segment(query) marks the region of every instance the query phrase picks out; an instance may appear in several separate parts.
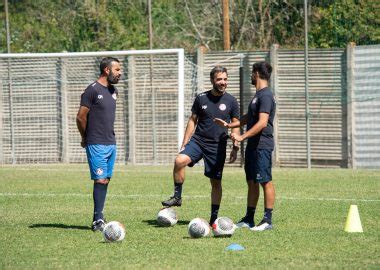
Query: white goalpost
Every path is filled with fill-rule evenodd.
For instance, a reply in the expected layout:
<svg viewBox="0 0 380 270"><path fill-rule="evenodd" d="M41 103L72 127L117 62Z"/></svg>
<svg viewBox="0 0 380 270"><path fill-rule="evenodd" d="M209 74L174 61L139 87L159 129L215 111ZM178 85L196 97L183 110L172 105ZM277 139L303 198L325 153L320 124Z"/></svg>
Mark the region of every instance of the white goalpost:
<svg viewBox="0 0 380 270"><path fill-rule="evenodd" d="M66 53L22 53L0 54L0 164L79 162L85 162L85 155L79 144L75 121L76 112L79 107L80 95L88 84L95 80L99 74L99 64L101 57L112 56L118 58L121 62L124 76L117 86L120 92L115 124L115 130L119 152L118 162L129 162L135 164L163 164L171 162L182 142L184 130L185 108L185 92L190 86L185 83L185 65L192 67L186 61L183 49L158 49L156 50L137 50ZM189 71L186 75L190 80L193 72Z"/></svg>

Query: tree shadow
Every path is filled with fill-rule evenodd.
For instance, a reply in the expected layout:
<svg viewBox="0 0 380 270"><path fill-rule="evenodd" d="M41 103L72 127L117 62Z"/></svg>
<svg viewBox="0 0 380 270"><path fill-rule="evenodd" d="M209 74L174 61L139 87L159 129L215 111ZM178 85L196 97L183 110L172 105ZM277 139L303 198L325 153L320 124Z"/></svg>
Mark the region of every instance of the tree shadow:
<svg viewBox="0 0 380 270"><path fill-rule="evenodd" d="M150 219L152 220L143 220L143 222L151 226L158 227L163 227L158 224L156 220ZM190 221L186 220L178 220L177 225L184 226L184 225L188 225Z"/></svg>
<svg viewBox="0 0 380 270"><path fill-rule="evenodd" d="M53 228L68 229L85 230L91 230L91 227L89 226L70 225L69 225L58 223L53 223L51 224L33 224L28 227L31 228Z"/></svg>

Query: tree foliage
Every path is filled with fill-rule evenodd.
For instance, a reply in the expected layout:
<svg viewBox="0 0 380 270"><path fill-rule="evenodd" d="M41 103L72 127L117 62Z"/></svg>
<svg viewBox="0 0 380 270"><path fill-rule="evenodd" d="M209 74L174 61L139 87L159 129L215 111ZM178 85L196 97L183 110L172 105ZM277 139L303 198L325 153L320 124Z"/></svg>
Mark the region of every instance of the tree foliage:
<svg viewBox="0 0 380 270"><path fill-rule="evenodd" d="M11 43L11 52L47 52L145 49L149 48L148 31L148 17L147 0L51 0L8 0L9 4ZM302 47L304 42L304 22L303 1L297 0L230 0L229 5L231 46L233 50L244 50L267 49L275 42L284 47L293 48ZM153 35L154 48L167 48L180 47L191 53L201 44L212 50L223 50L223 33L222 0L152 0ZM321 0L319 1L310 1L309 43L313 47L345 47L351 40L359 45L380 43L380 22L377 1L367 0ZM0 39L0 50L6 53L6 42L4 0L0 4Z"/></svg>

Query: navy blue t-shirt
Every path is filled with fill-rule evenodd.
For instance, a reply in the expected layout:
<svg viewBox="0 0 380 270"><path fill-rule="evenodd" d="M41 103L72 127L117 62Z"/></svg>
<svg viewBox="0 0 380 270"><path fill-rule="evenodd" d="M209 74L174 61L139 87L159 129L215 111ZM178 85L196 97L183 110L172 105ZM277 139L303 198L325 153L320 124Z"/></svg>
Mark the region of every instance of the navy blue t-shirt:
<svg viewBox="0 0 380 270"><path fill-rule="evenodd" d="M192 107L192 113L198 116L197 126L193 137L197 140L202 142L209 143L226 142L228 137L227 130L224 128L219 126L213 122L213 118L219 118L229 123L233 117L239 119L239 106L237 101L235 97L226 92L221 96L214 96L210 90L200 94L196 97Z"/></svg>
<svg viewBox="0 0 380 270"><path fill-rule="evenodd" d="M248 141L247 148L262 149L267 149L274 150L273 127L273 123L275 115L276 105L275 99L273 94L270 88L266 87L256 92L255 96L254 96L249 105L248 112L247 131L253 127L257 123L259 119L259 113L268 113L269 115L268 124L261 132L254 136L249 138Z"/></svg>
<svg viewBox="0 0 380 270"><path fill-rule="evenodd" d="M81 100L80 105L90 109L88 114L85 138L86 144L98 144L109 145L116 144L114 129L115 113L116 109L117 89L113 85L106 87L97 82L94 82L85 89L81 96Z"/></svg>

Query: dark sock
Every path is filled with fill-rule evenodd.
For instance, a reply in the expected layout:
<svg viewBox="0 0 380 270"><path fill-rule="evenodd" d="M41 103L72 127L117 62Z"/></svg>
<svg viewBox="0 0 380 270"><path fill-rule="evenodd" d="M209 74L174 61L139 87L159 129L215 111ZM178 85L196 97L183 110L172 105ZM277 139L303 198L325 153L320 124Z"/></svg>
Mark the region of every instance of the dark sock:
<svg viewBox="0 0 380 270"><path fill-rule="evenodd" d="M264 211L264 217L263 219L270 224L272 223L272 213L273 209L267 208L265 208Z"/></svg>
<svg viewBox="0 0 380 270"><path fill-rule="evenodd" d="M247 207L246 213L246 217L249 221L253 222L255 213L256 207Z"/></svg>
<svg viewBox="0 0 380 270"><path fill-rule="evenodd" d="M107 191L108 184L104 185L105 184L94 183L93 194L94 207L94 211L93 220L95 221L100 219L104 219L103 214L103 210L104 208Z"/></svg>
<svg viewBox="0 0 380 270"><path fill-rule="evenodd" d="M211 215L209 224L212 225L214 223L218 216L218 212L220 207L220 205L218 205L212 204L211 207Z"/></svg>
<svg viewBox="0 0 380 270"><path fill-rule="evenodd" d="M174 197L179 198L181 198L182 194L182 183L175 183L174 186L175 184L174 189Z"/></svg>

